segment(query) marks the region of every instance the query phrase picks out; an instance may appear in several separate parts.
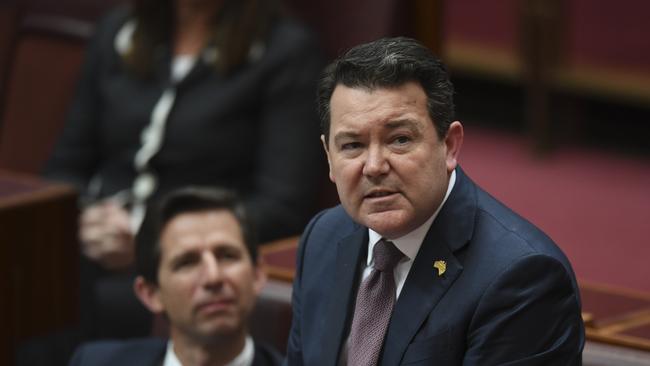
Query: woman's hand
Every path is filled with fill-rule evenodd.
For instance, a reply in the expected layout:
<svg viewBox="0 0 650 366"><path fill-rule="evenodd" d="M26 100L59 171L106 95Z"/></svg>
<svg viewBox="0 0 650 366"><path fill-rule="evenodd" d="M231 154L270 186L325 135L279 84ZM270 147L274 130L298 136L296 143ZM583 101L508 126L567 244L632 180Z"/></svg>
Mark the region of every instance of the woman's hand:
<svg viewBox="0 0 650 366"><path fill-rule="evenodd" d="M134 237L130 223L130 215L121 205L109 199L94 204L84 209L80 218L79 236L81 243L82 252L89 258L98 262L105 268L109 270L119 270L124 269L132 265L134 261Z"/></svg>

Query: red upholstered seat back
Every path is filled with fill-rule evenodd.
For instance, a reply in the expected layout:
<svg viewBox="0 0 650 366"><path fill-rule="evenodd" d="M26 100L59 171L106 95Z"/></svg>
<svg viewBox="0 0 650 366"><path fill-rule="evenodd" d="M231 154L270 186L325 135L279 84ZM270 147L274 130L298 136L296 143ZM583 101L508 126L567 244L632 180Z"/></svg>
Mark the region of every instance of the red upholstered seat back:
<svg viewBox="0 0 650 366"><path fill-rule="evenodd" d="M0 122L0 168L10 170L29 173L38 173L48 156L63 126L68 108L73 94L84 52L86 40L92 30L91 24L69 18L48 16L34 17L27 16L24 20L19 31L4 89L4 99L2 103L2 118Z"/></svg>
<svg viewBox="0 0 650 366"><path fill-rule="evenodd" d="M379 38L389 36L405 35L411 32L408 12L411 1L405 2L397 0L360 0L356 1L338 0L288 0L286 2L294 13L312 27L319 37L326 53L329 58L334 58L344 51L353 46Z"/></svg>

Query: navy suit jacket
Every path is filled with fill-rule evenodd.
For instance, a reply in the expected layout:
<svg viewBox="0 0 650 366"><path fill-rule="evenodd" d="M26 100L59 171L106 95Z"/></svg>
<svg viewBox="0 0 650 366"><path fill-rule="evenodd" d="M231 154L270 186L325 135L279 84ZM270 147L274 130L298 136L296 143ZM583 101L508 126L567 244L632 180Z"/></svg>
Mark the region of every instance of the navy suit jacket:
<svg viewBox="0 0 650 366"><path fill-rule="evenodd" d="M579 290L569 261L548 236L475 185L458 167L457 180L452 192L430 228L416 257L393 311L380 360L380 365L580 365L584 341L584 328L581 317ZM293 318L287 354L289 365L337 365L342 345L348 336L357 291L367 252L368 229L357 224L339 206L320 213L309 224L302 236L298 252L297 269L293 293ZM446 270L441 276L433 265L438 260L446 261Z"/></svg>
<svg viewBox="0 0 650 366"><path fill-rule="evenodd" d="M160 338L144 338L124 341L100 341L87 343L79 347L70 361L70 366L158 366L163 364L167 346L167 340ZM255 351L254 355L253 366L275 366L281 364L281 357L277 352L255 342Z"/></svg>

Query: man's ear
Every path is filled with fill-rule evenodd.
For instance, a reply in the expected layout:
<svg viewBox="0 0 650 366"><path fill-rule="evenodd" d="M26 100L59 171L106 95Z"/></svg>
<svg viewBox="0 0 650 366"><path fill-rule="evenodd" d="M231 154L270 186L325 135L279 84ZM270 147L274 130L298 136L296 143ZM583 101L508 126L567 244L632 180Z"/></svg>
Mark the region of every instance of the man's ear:
<svg viewBox="0 0 650 366"><path fill-rule="evenodd" d="M267 281L267 275L265 267L265 263L261 257L258 256L257 265L253 267L254 272L253 286L256 297L257 295L258 297Z"/></svg>
<svg viewBox="0 0 650 366"><path fill-rule="evenodd" d="M160 292L158 286L149 282L142 276L138 276L134 281L134 286L133 286L135 294L145 307L149 309L152 313L156 314L163 313L165 309L163 304L160 298Z"/></svg>
<svg viewBox="0 0 650 366"><path fill-rule="evenodd" d="M461 147L463 142L464 134L462 125L459 121L455 121L451 123L444 141L446 146L446 164L448 173L450 173L455 169L457 165Z"/></svg>
<svg viewBox="0 0 650 366"><path fill-rule="evenodd" d="M329 149L324 135L321 135L321 141L326 154L328 163L329 171L329 177L332 182L335 183L335 179L333 174L332 173L332 166Z"/></svg>

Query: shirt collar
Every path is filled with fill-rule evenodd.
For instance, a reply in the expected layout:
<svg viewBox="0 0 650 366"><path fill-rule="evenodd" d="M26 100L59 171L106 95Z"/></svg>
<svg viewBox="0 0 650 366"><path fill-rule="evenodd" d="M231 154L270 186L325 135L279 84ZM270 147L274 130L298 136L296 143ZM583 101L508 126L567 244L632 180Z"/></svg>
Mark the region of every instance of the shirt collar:
<svg viewBox="0 0 650 366"><path fill-rule="evenodd" d="M254 356L254 344L252 339L250 336L246 336L245 345L241 353L231 361L224 366L251 366L253 362ZM167 348L163 366L183 366L175 353L173 347L173 341L170 339L167 344Z"/></svg>
<svg viewBox="0 0 650 366"><path fill-rule="evenodd" d="M173 341L170 339L167 343L167 348L163 364L163 366L182 366L173 349Z"/></svg>
<svg viewBox="0 0 650 366"><path fill-rule="evenodd" d="M456 172L454 169L450 176L447 191L441 203L431 217L424 222L421 226L401 237L390 241L394 243L394 244L405 256L404 260L413 260L417 254L427 232L448 198L456 182ZM378 241L382 239L382 235L369 228L369 243L367 261L367 266L370 266L374 263L373 250Z"/></svg>

